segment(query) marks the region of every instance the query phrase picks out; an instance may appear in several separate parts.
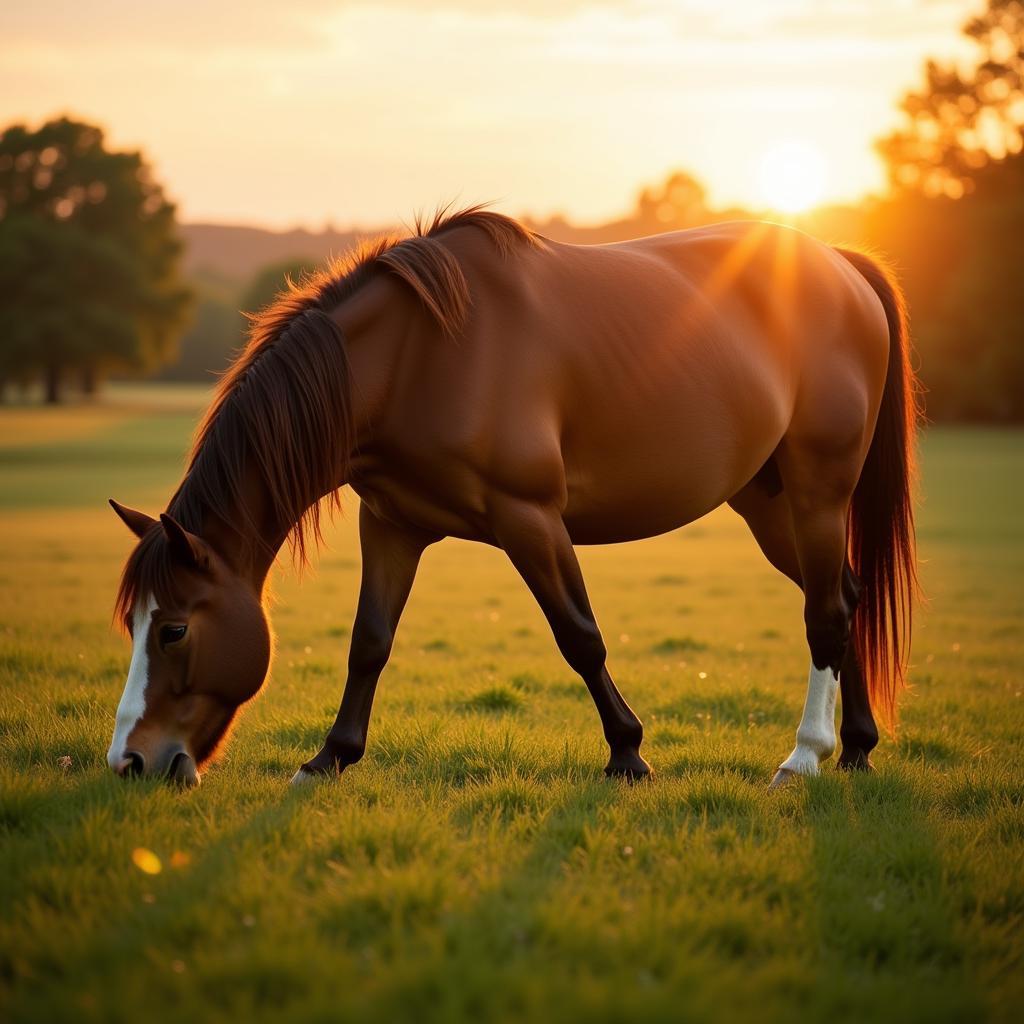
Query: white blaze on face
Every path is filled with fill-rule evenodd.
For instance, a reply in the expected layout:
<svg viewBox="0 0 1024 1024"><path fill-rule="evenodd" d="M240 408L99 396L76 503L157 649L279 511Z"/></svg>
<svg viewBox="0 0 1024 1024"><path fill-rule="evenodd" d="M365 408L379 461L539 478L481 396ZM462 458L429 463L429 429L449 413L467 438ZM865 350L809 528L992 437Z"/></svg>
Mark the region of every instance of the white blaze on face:
<svg viewBox="0 0 1024 1024"><path fill-rule="evenodd" d="M148 660L147 645L151 620L156 606L155 600L151 596L145 602L137 602L133 617L133 649L126 686L116 712L115 727L107 758L109 766L116 771L124 757L128 737L145 712L145 692L148 682Z"/></svg>

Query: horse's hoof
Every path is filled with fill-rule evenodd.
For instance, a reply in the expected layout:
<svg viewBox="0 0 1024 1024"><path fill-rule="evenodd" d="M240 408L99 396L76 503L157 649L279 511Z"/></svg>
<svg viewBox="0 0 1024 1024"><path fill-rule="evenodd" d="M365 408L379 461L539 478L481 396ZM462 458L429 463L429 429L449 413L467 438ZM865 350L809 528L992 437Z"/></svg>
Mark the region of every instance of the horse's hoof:
<svg viewBox="0 0 1024 1024"><path fill-rule="evenodd" d="M305 766L301 766L293 776L290 781L290 787L302 787L307 785L324 777L322 773L313 772L308 770Z"/></svg>
<svg viewBox="0 0 1024 1024"><path fill-rule="evenodd" d="M868 754L861 750L853 750L849 752L844 750L837 763L838 770L852 772L873 773L875 769Z"/></svg>
<svg viewBox="0 0 1024 1024"><path fill-rule="evenodd" d="M638 782L649 778L654 774L651 768L637 750L618 754L613 754L604 771L606 776L610 778L622 778L630 782Z"/></svg>
<svg viewBox="0 0 1024 1024"><path fill-rule="evenodd" d="M790 785L799 777L799 773L784 767L780 767L775 774L768 787L769 792L784 788Z"/></svg>

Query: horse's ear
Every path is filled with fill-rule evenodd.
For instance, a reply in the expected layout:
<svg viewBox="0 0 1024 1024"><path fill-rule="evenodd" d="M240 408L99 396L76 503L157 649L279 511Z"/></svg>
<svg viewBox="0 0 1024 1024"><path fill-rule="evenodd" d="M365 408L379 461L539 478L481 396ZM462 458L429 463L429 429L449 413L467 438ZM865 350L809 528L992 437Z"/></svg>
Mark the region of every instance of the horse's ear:
<svg viewBox="0 0 1024 1024"><path fill-rule="evenodd" d="M183 565L203 571L209 568L210 561L208 548L201 539L185 530L176 520L166 513L161 513L160 522L167 538L172 556Z"/></svg>
<svg viewBox="0 0 1024 1024"><path fill-rule="evenodd" d="M133 533L140 540L157 521L143 512L121 505L113 499L109 499L109 504L118 516Z"/></svg>

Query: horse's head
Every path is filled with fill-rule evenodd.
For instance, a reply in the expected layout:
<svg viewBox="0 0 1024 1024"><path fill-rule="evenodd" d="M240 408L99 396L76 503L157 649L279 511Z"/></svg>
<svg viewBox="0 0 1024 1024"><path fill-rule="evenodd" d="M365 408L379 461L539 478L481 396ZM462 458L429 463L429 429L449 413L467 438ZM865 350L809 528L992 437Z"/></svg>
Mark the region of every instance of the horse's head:
<svg viewBox="0 0 1024 1024"><path fill-rule="evenodd" d="M133 650L125 689L119 705L107 762L117 774L165 776L189 786L199 782L199 768L214 755L240 705L256 694L266 677L271 657L271 635L258 592L232 570L205 540L185 530L167 514L158 520L111 502L112 507L140 540L126 565L118 604L132 638Z"/></svg>

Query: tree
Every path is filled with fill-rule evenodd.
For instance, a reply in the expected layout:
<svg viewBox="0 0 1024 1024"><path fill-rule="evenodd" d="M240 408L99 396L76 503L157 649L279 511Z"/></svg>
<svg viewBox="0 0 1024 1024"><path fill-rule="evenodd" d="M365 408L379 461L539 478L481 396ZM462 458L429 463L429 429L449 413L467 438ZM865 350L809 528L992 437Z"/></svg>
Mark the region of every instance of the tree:
<svg viewBox="0 0 1024 1024"><path fill-rule="evenodd" d="M1024 419L1024 298L1020 286L1020 268L1024 259L1024 156L1016 155L989 164L974 175L971 193L954 204L948 212L950 249L957 254L955 273L950 277L948 289L937 289L928 300L936 306L928 353L930 361L930 409L948 418L1018 422Z"/></svg>
<svg viewBox="0 0 1024 1024"><path fill-rule="evenodd" d="M636 218L645 233L651 233L675 230L701 224L708 219L705 186L688 172L676 171L671 174L659 188L643 188L637 199Z"/></svg>
<svg viewBox="0 0 1024 1024"><path fill-rule="evenodd" d="M86 391L94 390L101 374L113 369L142 369L168 358L191 297L178 275L180 249L172 207L139 153L108 151L100 128L61 117L33 131L17 124L0 133L0 311L5 327L0 343L0 380L43 378L47 401L58 401L68 373L76 370Z"/></svg>
<svg viewBox="0 0 1024 1024"><path fill-rule="evenodd" d="M990 0L985 11L965 24L964 31L979 47L979 60L970 70L927 62L925 89L906 95L902 105L909 119L905 127L878 145L888 163L893 195L867 218L867 238L895 257L903 270L927 394L928 413L931 418L1015 421L1024 420L1024 295L1018 285L1019 268L1024 260L1024 0Z"/></svg>
<svg viewBox="0 0 1024 1024"><path fill-rule="evenodd" d="M1023 151L1024 140L1024 0L990 0L986 11L966 23L962 31L978 45L979 57L976 66L968 71L931 61L926 64L924 89L908 93L901 104L908 124L879 143L879 149L888 164L891 184L898 190L912 190L928 195L958 198L973 189L978 173L989 163Z"/></svg>

